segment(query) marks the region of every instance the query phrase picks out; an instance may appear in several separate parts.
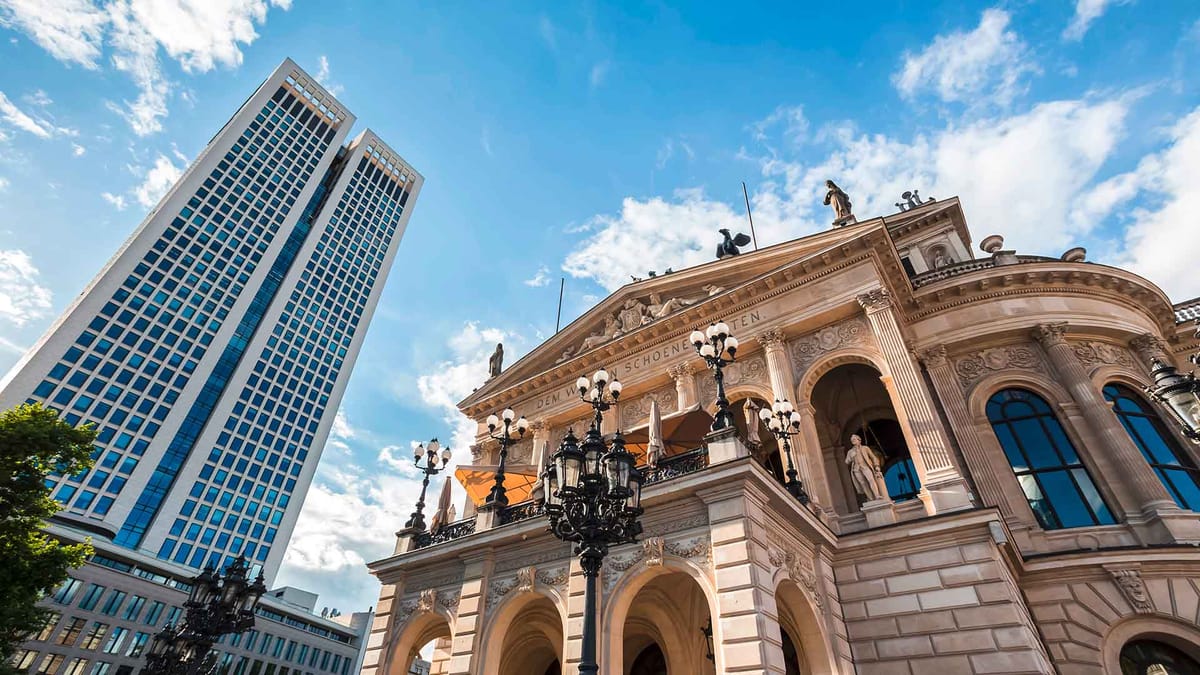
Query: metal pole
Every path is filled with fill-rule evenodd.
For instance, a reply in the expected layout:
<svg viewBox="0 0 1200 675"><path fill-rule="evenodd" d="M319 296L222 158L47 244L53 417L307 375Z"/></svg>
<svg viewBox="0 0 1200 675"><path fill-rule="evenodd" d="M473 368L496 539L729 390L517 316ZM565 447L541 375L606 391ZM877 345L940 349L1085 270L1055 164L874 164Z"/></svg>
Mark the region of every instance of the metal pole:
<svg viewBox="0 0 1200 675"><path fill-rule="evenodd" d="M744 181L742 181L743 192L752 236L753 244L756 251L758 249L756 237L748 195L746 185Z"/></svg>
<svg viewBox="0 0 1200 675"><path fill-rule="evenodd" d="M593 675L598 673L598 664L596 660L596 585L602 558L593 551L585 550L581 555L581 564L583 568L585 579L585 599L584 618L579 675Z"/></svg>
<svg viewBox="0 0 1200 675"><path fill-rule="evenodd" d="M560 291L556 319L556 325L555 334L559 332L561 319L561 312L564 288L565 286L565 277L560 277Z"/></svg>

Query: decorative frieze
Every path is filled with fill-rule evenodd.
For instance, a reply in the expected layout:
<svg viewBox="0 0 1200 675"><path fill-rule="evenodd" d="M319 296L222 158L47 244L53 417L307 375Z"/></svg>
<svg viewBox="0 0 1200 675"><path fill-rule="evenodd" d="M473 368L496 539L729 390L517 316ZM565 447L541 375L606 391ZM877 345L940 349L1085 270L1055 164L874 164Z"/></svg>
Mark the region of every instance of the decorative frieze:
<svg viewBox="0 0 1200 675"><path fill-rule="evenodd" d="M1107 343L1094 341L1073 343L1072 348L1080 362L1087 366L1092 367L1100 365L1118 365L1128 367L1133 367L1133 359L1128 351L1118 346Z"/></svg>
<svg viewBox="0 0 1200 675"><path fill-rule="evenodd" d="M646 537L637 548L623 553L609 556L605 562L603 574L603 586L606 592L613 588L626 571L643 561L649 566L662 566L666 554L685 560L703 558L703 565L712 568L712 552L709 537L705 535L676 542L667 542L661 537Z"/></svg>
<svg viewBox="0 0 1200 675"><path fill-rule="evenodd" d="M960 384L964 390L989 373L998 371L1018 369L1046 372L1046 367L1037 349L1032 344L1020 344L1008 346L986 349L960 357L955 361L954 368Z"/></svg>
<svg viewBox="0 0 1200 675"><path fill-rule="evenodd" d="M816 332L790 341L789 349L797 376L803 373L811 363L824 354L846 347L863 345L869 341L870 330L865 321L858 317L838 324L824 328Z"/></svg>
<svg viewBox="0 0 1200 675"><path fill-rule="evenodd" d="M661 414L667 414L678 410L678 397L674 386L658 389L629 400L622 400L621 407L621 426L626 429L634 427L648 419L650 412L651 404L656 401Z"/></svg>
<svg viewBox="0 0 1200 675"><path fill-rule="evenodd" d="M772 545L768 547L768 561L777 568L786 571L789 577L808 593L818 610L824 610L824 597L815 568L815 561L812 557Z"/></svg>
<svg viewBox="0 0 1200 675"><path fill-rule="evenodd" d="M724 368L724 378L726 390L739 385L759 385L770 388L770 381L766 362L764 356L760 353L743 360L737 361ZM716 385L714 377L706 372L698 374L698 385L702 402L710 402L716 399Z"/></svg>
<svg viewBox="0 0 1200 675"><path fill-rule="evenodd" d="M569 579L570 573L569 565L562 566L552 570L538 570L536 574L537 582L546 586L557 587L561 587L566 585Z"/></svg>

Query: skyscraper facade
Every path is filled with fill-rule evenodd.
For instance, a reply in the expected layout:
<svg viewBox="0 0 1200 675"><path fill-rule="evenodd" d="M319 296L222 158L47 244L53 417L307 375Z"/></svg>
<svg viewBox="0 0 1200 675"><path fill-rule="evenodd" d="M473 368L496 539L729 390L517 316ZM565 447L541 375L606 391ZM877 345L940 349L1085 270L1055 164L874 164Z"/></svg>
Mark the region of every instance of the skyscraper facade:
<svg viewBox="0 0 1200 675"><path fill-rule="evenodd" d="M60 411L69 423L93 423L99 432L92 471L52 477L54 496L63 506L58 519L111 538L115 544L191 568L225 564L240 554L261 565L269 584L275 575L420 188L424 179L368 128L346 144L355 116L289 59L247 99L92 282L0 384L0 406L37 400Z"/></svg>

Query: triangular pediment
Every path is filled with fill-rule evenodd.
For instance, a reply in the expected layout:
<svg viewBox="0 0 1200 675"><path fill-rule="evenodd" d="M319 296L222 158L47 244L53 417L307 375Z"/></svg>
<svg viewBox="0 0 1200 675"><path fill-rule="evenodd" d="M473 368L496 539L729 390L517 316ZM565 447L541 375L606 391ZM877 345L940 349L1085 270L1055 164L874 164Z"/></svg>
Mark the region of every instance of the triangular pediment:
<svg viewBox="0 0 1200 675"><path fill-rule="evenodd" d="M738 292L741 288L774 271L830 250L844 247L870 232L882 230L882 219L872 219L696 266L675 272L626 284L474 392L459 404L460 409L468 408L498 392L597 350L620 342L684 312Z"/></svg>

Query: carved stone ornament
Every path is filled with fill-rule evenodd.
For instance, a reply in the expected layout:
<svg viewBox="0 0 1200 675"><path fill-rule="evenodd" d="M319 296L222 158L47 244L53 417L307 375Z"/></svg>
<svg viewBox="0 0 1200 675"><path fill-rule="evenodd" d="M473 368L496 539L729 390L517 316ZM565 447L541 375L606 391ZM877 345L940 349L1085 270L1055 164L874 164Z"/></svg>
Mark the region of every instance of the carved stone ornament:
<svg viewBox="0 0 1200 675"><path fill-rule="evenodd" d="M769 348L780 347L784 345L786 338L785 333L779 328L770 328L758 334L757 339L760 344L765 348Z"/></svg>
<svg viewBox="0 0 1200 675"><path fill-rule="evenodd" d="M705 564L711 564L712 556L712 550L709 541L707 537L698 537L687 541L670 543L665 546L665 551L673 555L683 559L691 559L701 557L705 557Z"/></svg>
<svg viewBox="0 0 1200 675"><path fill-rule="evenodd" d="M528 592L533 590L536 582L536 568L532 566L521 567L517 572L516 583L517 590L521 592Z"/></svg>
<svg viewBox="0 0 1200 675"><path fill-rule="evenodd" d="M677 380L691 376L694 372L692 365L687 363L682 363L677 365L670 367L667 372L672 379Z"/></svg>
<svg viewBox="0 0 1200 675"><path fill-rule="evenodd" d="M519 585L515 579L511 579L493 580L489 586L486 605L489 609L495 605L506 595Z"/></svg>
<svg viewBox="0 0 1200 675"><path fill-rule="evenodd" d="M1129 346L1138 353L1142 361L1148 365L1149 361L1154 358L1158 358L1161 360L1169 360L1170 348L1167 342L1155 335L1147 333L1135 337L1129 341Z"/></svg>
<svg viewBox="0 0 1200 675"><path fill-rule="evenodd" d="M702 289L704 294L690 298L675 296L664 299L659 293L652 293L646 298L627 298L619 309L605 317L601 327L595 332L585 337L580 344L566 348L555 363L561 363L582 353L618 338L643 326L668 316L701 301L714 294L708 285Z"/></svg>
<svg viewBox="0 0 1200 675"><path fill-rule="evenodd" d="M439 604L454 613L459 604L461 596L461 589L441 593L439 596Z"/></svg>
<svg viewBox="0 0 1200 675"><path fill-rule="evenodd" d="M474 444L469 447L471 454L473 462L479 462L484 455L484 449L482 444Z"/></svg>
<svg viewBox="0 0 1200 675"><path fill-rule="evenodd" d="M514 464L522 464L531 462L533 457L533 438L528 438L515 443L509 447L507 461Z"/></svg>
<svg viewBox="0 0 1200 675"><path fill-rule="evenodd" d="M822 355L844 347L862 345L869 340L870 330L865 321L860 318L855 318L820 330L816 332L790 341L790 353L798 376L810 364Z"/></svg>
<svg viewBox="0 0 1200 675"><path fill-rule="evenodd" d="M541 570L537 572L536 577L538 582L546 586L560 587L565 585L569 579L570 571L569 565L552 570Z"/></svg>
<svg viewBox="0 0 1200 675"><path fill-rule="evenodd" d="M916 352L916 358L931 368L935 368L947 365L948 363L947 348L943 345L937 345L930 348L920 350Z"/></svg>
<svg viewBox="0 0 1200 675"><path fill-rule="evenodd" d="M1031 345L1025 344L987 349L961 357L955 363L955 371L961 386L965 389L982 377L990 372L1013 369L1034 370L1044 372L1045 368L1037 349Z"/></svg>
<svg viewBox="0 0 1200 675"><path fill-rule="evenodd" d="M1136 612L1141 614L1154 613L1154 607L1147 592L1139 570L1135 569L1108 569L1109 572L1118 588L1133 607Z"/></svg>
<svg viewBox="0 0 1200 675"><path fill-rule="evenodd" d="M1034 338L1037 342L1045 347L1051 346L1065 342L1065 334L1067 326L1067 322L1052 323L1040 324L1035 327L1031 333Z"/></svg>
<svg viewBox="0 0 1200 675"><path fill-rule="evenodd" d="M862 307L869 312L878 311L891 306L891 293L886 289L880 287L869 292L857 295L857 300Z"/></svg>
<svg viewBox="0 0 1200 675"><path fill-rule="evenodd" d="M768 550L768 560L773 566L786 571L789 577L808 592L818 610L823 610L824 606L823 593L819 585L813 561L792 551L770 546Z"/></svg>
<svg viewBox="0 0 1200 675"><path fill-rule="evenodd" d="M751 384L765 385L769 388L769 373L765 359L760 353L740 361L736 361L724 369L725 386L726 390L738 385ZM708 372L698 374L701 401L708 402L715 400L716 396L716 381Z"/></svg>
<svg viewBox="0 0 1200 675"><path fill-rule="evenodd" d="M650 537L641 542L642 555L648 566L661 566L663 562L664 548L664 541L658 537Z"/></svg>
<svg viewBox="0 0 1200 675"><path fill-rule="evenodd" d="M418 602L415 600L408 600L401 603L397 608L395 614L397 623L401 623L407 620L416 611Z"/></svg>
<svg viewBox="0 0 1200 675"><path fill-rule="evenodd" d="M622 399L621 412L621 423L624 428L632 428L648 418L650 414L651 403L657 401L660 413L664 415L676 411L678 404L678 398L674 386L664 388L653 391L631 400Z"/></svg>
<svg viewBox="0 0 1200 675"><path fill-rule="evenodd" d="M437 604L437 589L430 589L421 590L417 600L416 610L420 612L428 612L433 611Z"/></svg>
<svg viewBox="0 0 1200 675"><path fill-rule="evenodd" d="M1133 366L1133 360L1128 351L1120 347L1107 343L1092 341L1073 344L1073 350L1080 361L1086 365L1092 366L1099 365L1119 365L1129 367Z"/></svg>

